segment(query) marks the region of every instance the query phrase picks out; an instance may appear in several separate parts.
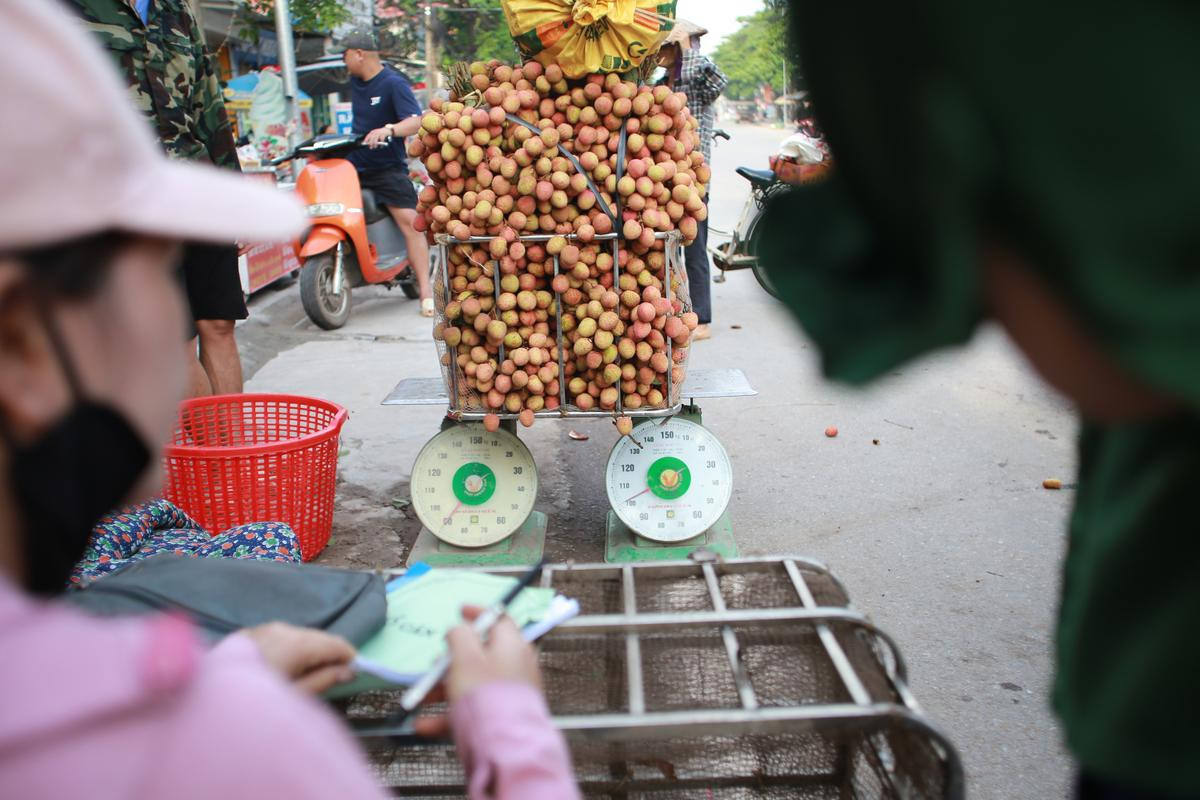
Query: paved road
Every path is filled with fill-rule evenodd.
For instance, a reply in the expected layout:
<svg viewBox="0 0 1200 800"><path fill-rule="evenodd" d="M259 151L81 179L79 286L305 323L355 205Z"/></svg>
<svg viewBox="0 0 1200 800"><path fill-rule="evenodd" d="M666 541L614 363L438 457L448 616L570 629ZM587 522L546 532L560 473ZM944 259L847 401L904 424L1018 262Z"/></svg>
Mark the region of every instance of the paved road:
<svg viewBox="0 0 1200 800"><path fill-rule="evenodd" d="M758 390L757 397L708 401L704 423L720 436L734 463L735 487L731 508L737 540L744 554L800 554L823 560L845 581L857 605L897 639L908 661L914 690L930 716L947 730L963 754L973 799L1065 798L1070 769L1047 705L1053 613L1070 491L1046 492L1041 480L1073 475L1073 417L1061 399L1046 390L998 332L985 328L968 348L907 365L867 392L852 392L823 381L813 348L779 305L762 291L747 271L714 286L714 338L694 346L692 366L739 366ZM351 325L336 334L322 334L304 320L293 285L255 297L252 319L239 329L253 389L291 391L326 396L350 407L332 559L362 566L401 564L417 530L414 521L389 506L392 497L406 497L409 468L421 444L437 429L438 408L383 408L377 403L401 376L434 374L434 350L414 302L380 290L360 291ZM538 459L541 482L539 507L551 516L551 558L602 559L605 501L600 467L617 435L607 422L574 425L592 436L587 442L570 440L567 423L540 423L523 435ZM762 167L782 134L765 128L732 126L733 141L719 146L714 157L711 221L716 228L731 227L745 195L745 183L732 172L739 163ZM828 424L841 429L835 440L823 436Z"/></svg>

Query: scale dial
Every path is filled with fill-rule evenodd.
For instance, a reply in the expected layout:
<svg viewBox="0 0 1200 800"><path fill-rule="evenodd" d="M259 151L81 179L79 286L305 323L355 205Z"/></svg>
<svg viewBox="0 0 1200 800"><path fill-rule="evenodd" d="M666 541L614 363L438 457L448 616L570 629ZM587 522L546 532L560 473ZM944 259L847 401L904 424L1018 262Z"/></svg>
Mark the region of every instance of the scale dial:
<svg viewBox="0 0 1200 800"><path fill-rule="evenodd" d="M525 522L533 508L538 489L536 469L530 450L514 435L504 430L489 432L480 424L459 424L438 433L421 450L412 469L411 490L414 508L421 522L439 539L457 547L483 547L500 541L512 534Z"/></svg>
<svg viewBox="0 0 1200 800"><path fill-rule="evenodd" d="M606 488L610 504L622 522L641 536L661 542L678 542L696 537L713 525L727 509L732 489L732 469L727 453L714 435L701 425L675 417L665 422L651 420L638 425L631 434L620 439L610 455L606 475Z"/></svg>

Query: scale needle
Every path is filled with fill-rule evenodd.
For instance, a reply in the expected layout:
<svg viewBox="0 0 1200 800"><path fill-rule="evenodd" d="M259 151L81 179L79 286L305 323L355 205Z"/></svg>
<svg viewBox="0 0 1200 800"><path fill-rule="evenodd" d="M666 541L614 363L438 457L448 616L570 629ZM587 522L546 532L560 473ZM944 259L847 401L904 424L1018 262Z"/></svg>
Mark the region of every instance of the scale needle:
<svg viewBox="0 0 1200 800"><path fill-rule="evenodd" d="M626 503L630 503L638 497L652 490L648 487L631 497L624 501Z"/></svg>
<svg viewBox="0 0 1200 800"><path fill-rule="evenodd" d="M450 524L455 513L461 508L463 504L461 499L456 505L452 511L443 519L443 525L448 525Z"/></svg>

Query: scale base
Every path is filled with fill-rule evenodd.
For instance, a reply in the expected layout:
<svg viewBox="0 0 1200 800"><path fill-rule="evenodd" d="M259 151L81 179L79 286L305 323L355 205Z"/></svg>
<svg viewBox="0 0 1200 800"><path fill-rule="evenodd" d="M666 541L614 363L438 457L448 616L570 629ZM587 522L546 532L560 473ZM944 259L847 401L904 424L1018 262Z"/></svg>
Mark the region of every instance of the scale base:
<svg viewBox="0 0 1200 800"><path fill-rule="evenodd" d="M462 548L443 542L423 526L406 562L409 566L422 561L434 567L445 566L480 566L485 567L535 564L542 558L547 530L547 515L534 509L522 526L514 534L495 544L478 548Z"/></svg>
<svg viewBox="0 0 1200 800"><path fill-rule="evenodd" d="M739 551L733 536L731 519L727 510L705 533L691 539L678 542L664 543L648 539L632 531L610 510L607 515L605 559L606 563L619 563L685 560L695 551L702 548L711 551L723 559L739 558Z"/></svg>

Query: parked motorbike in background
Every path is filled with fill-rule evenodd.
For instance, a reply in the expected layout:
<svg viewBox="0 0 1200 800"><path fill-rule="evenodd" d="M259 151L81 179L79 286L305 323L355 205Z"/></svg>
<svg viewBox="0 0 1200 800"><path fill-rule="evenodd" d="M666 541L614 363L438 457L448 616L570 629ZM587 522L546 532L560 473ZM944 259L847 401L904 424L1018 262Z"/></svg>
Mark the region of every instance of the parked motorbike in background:
<svg viewBox="0 0 1200 800"><path fill-rule="evenodd" d="M724 272L750 268L761 286L771 295L778 298L778 293L759 261L758 248L762 212L770 197L795 185L821 180L832 167L832 159L826 145L810 128L789 135L780 145L777 151L769 160L769 170L745 166L737 167L736 172L750 183L750 191L734 230L726 232L710 228L712 234L730 236L727 242L708 248L713 261L720 271L713 279L717 283L725 281ZM713 137L730 138L725 131L716 130Z"/></svg>

